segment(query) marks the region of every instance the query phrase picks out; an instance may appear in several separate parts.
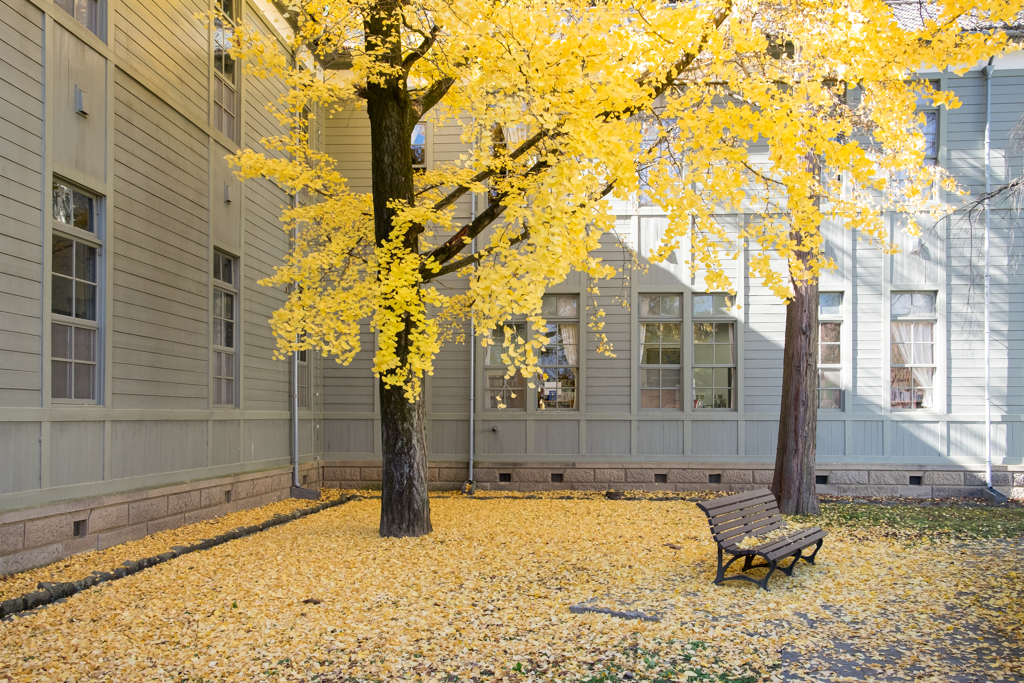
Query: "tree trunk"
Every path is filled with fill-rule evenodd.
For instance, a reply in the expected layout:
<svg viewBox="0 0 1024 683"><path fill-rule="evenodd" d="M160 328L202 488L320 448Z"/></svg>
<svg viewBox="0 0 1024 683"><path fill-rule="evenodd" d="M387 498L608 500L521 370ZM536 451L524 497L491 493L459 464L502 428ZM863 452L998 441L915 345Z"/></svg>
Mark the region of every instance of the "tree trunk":
<svg viewBox="0 0 1024 683"><path fill-rule="evenodd" d="M382 474L382 506L379 532L382 537L422 536L432 532L427 485L427 453L425 433L425 405L422 393L411 404L401 386L387 387L381 379L379 386L382 423L383 465ZM408 350L409 322L399 342L399 350Z"/></svg>
<svg viewBox="0 0 1024 683"><path fill-rule="evenodd" d="M410 206L414 205L411 130L416 118L402 70L401 7L395 0L384 0L378 3L365 21L366 45L380 51L376 59L397 69L390 75L368 82L365 91L371 136L371 168L375 239L379 247L392 236L394 209L388 203L397 200ZM380 535L387 537L421 536L431 532L427 486L427 449L425 435L425 409L422 395L410 404L402 386L387 387L381 379L379 386L382 426L383 463ZM397 354L402 365L406 365L410 346L411 320L406 316L404 329L397 339ZM418 237L406 235L403 246L410 251L418 252Z"/></svg>
<svg viewBox="0 0 1024 683"><path fill-rule="evenodd" d="M778 500L781 512L785 514L819 514L819 508L815 485L816 427L817 417L818 311L818 286L816 282L794 287L794 297L787 307L783 374L783 385L776 459L772 490Z"/></svg>

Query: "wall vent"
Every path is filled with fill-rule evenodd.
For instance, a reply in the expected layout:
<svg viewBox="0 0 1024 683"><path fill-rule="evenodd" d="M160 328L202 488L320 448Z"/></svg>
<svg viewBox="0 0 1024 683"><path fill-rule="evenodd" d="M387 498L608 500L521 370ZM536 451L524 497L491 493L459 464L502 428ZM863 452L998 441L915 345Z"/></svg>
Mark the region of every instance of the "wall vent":
<svg viewBox="0 0 1024 683"><path fill-rule="evenodd" d="M654 476L655 484L667 484L667 474L657 474L657 472Z"/></svg>
<svg viewBox="0 0 1024 683"><path fill-rule="evenodd" d="M499 477L498 481L501 483L506 483L511 482L511 473L499 473Z"/></svg>
<svg viewBox="0 0 1024 683"><path fill-rule="evenodd" d="M559 473L551 473L551 483L563 483L563 474Z"/></svg>
<svg viewBox="0 0 1024 683"><path fill-rule="evenodd" d="M76 538L83 538L87 536L87 520L73 521L73 536Z"/></svg>
<svg viewBox="0 0 1024 683"><path fill-rule="evenodd" d="M713 484L721 484L721 474L708 474L708 483Z"/></svg>
<svg viewBox="0 0 1024 683"><path fill-rule="evenodd" d="M909 484L912 486L921 486L923 483L923 476L909 476Z"/></svg>
<svg viewBox="0 0 1024 683"><path fill-rule="evenodd" d="M827 485L829 480L828 475L815 475L815 481L816 485Z"/></svg>

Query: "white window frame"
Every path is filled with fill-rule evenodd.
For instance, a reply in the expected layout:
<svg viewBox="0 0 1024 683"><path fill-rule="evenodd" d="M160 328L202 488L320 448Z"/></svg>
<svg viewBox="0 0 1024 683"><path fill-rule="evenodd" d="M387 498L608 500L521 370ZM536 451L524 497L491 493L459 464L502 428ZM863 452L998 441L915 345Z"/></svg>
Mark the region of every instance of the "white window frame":
<svg viewBox="0 0 1024 683"><path fill-rule="evenodd" d="M939 411L940 387L941 383L939 357L939 296L937 290L925 289L892 289L889 295L889 322L888 327L889 351L889 373L888 377L889 399L888 407L893 412L909 413L932 412ZM912 362L908 364L894 364L892 356L892 325L897 322L908 323L932 324L931 338L932 360L930 364ZM893 395L892 372L893 368L932 368L931 406L923 407L902 407L894 406ZM912 312L906 315L896 315L892 310L892 299L899 295L913 295L916 294L928 294L933 297L934 311L930 314L917 314Z"/></svg>
<svg viewBox="0 0 1024 683"><path fill-rule="evenodd" d="M211 404L217 408L233 408L238 405L239 369L239 300L240 288L237 283L240 276L239 258L229 253L218 249L214 251L214 262L211 266L211 279L213 283L213 295L211 299L211 375ZM232 347L216 344L215 332L218 319L224 319L217 315L216 304L218 292L232 296ZM232 279L230 283L214 276L217 259L227 259L232 271ZM218 402L217 384L219 380L231 379L231 402ZM219 372L219 355L231 355L231 377Z"/></svg>
<svg viewBox="0 0 1024 683"><path fill-rule="evenodd" d="M49 216L51 233L47 251L50 300L49 329L47 333L50 337L50 384L49 391L51 404L102 405L104 362L104 346L103 322L105 316L104 255L100 209L102 200L100 196L62 178L54 176L51 183ZM54 272L53 253L53 241L57 238L71 240L76 250L81 245L95 249L95 283L75 276L72 283L81 282L95 287L94 320L61 313L53 311L55 293L53 283L55 278L68 278ZM86 329L94 332L94 360L59 358L54 355L54 325L61 325L77 329ZM63 222L55 216L54 196L58 185L72 191L72 211L74 206L74 193L88 198L91 203L88 209L91 231ZM74 398L74 366L77 362L94 368L92 398ZM53 383L56 377L52 367L55 362L71 362L71 397L54 397L53 392ZM74 357L73 339L69 354Z"/></svg>
<svg viewBox="0 0 1024 683"><path fill-rule="evenodd" d="M106 0L85 0L83 6L89 6L90 2L93 9L92 20L78 12L79 6L79 2L75 0L54 0L54 5L72 17L87 30L103 40L104 38L104 29L106 14Z"/></svg>
<svg viewBox="0 0 1024 683"><path fill-rule="evenodd" d="M845 302L845 293L840 291L824 291L819 293L819 342L818 375L816 394L817 409L832 412L841 412L845 410L845 399L846 393L843 379L844 375L845 341L846 327L844 322L843 313ZM823 363L821 352L823 343L820 334L822 324L834 323L839 325L840 332L839 341L830 344L835 346L839 349L840 357L840 363ZM828 388L828 390L834 389L839 391L839 408L823 408L821 404L822 376L823 371L836 372L839 376L838 388ZM823 313L821 306L821 297L825 295L836 295L840 296L839 313Z"/></svg>
<svg viewBox="0 0 1024 683"><path fill-rule="evenodd" d="M739 327L736 312L736 298L726 292L711 292L701 293L697 292L691 295L689 303L691 307L691 326L689 330L689 345L691 352L691 375L690 380L691 394L690 398L694 412L738 412L740 376L739 360ZM713 363L698 363L696 351L696 324L732 324L732 343L733 351L731 364ZM733 373L730 391L730 407L702 407L697 405L697 395L696 372L703 369L731 369ZM698 314L696 310L697 297L711 296L715 302L717 297L726 297L722 300L728 305L731 296L731 310L722 306L719 310L713 305L711 314ZM716 384L713 389L718 388Z"/></svg>
<svg viewBox="0 0 1024 683"><path fill-rule="evenodd" d="M682 412L684 405L683 353L685 331L684 310L687 296L682 292L641 292L638 296L638 337L639 360L638 366L640 379L638 391L638 409L645 412ZM679 338L678 343L679 361L675 364L658 362L658 364L645 363L644 341L644 328L645 324L679 324ZM645 311L644 302L645 297L675 297L679 299L678 310L673 316L662 313L655 315ZM663 392L666 388L662 380L666 371L678 373L678 407L660 407ZM645 389L650 391L653 387L644 387L644 371L659 371L659 408L645 407L643 397ZM659 340L657 345L661 350L667 346ZM662 308L663 301L659 301L659 312Z"/></svg>
<svg viewBox="0 0 1024 683"><path fill-rule="evenodd" d="M582 393L582 353L585 349L581 335L582 326L580 322L582 311L583 298L578 292L547 292L543 298L556 297L576 297L576 317L553 315L544 316L548 325L570 324L576 324L576 364L568 364L542 365L543 347L540 352L537 365L541 368L563 369L574 369L574 395L571 406L561 407L542 406L546 380L542 373L535 377L537 401L534 405L534 410L540 412L578 412L580 408L580 401ZM545 336L542 332L532 331L532 335Z"/></svg>
<svg viewBox="0 0 1024 683"><path fill-rule="evenodd" d="M229 26L224 26L218 17L213 23L212 27L211 57L213 77L211 93L211 126L235 143L239 140L239 89L240 63L232 58L233 67L232 76L230 80L217 68L217 54L218 32L228 33L233 29ZM231 2L230 22L234 23L238 20L240 0L227 0ZM226 130L222 112L226 112L233 117L230 131ZM222 10L225 0L213 0L212 9L216 12ZM229 110L227 104L231 105Z"/></svg>
<svg viewBox="0 0 1024 683"><path fill-rule="evenodd" d="M527 325L523 319L515 319L502 325L500 331L500 337L492 331L491 335L495 343L483 349L483 398L484 410L488 412L525 412L528 402L528 389L527 384L520 372L510 378L503 377L507 372L508 367L499 361L494 363L492 359L499 358L504 352L504 327L508 327L516 331L524 342L528 339ZM500 372L503 382L499 392L502 396L507 396L508 400L503 400L504 409L491 404L491 394L492 388L489 380L492 375L496 377ZM519 405L514 407L511 402L515 400ZM512 393L517 394L513 399Z"/></svg>
<svg viewBox="0 0 1024 683"><path fill-rule="evenodd" d="M308 362L308 350L304 349L296 352L297 356L296 361L297 375L296 379L297 395L297 402L299 410L310 410L310 366Z"/></svg>

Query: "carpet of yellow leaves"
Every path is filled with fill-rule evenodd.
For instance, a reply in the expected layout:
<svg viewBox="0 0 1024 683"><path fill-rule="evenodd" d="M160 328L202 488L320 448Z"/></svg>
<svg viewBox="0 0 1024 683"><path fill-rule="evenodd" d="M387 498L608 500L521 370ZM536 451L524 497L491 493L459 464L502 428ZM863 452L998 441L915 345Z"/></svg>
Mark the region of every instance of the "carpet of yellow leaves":
<svg viewBox="0 0 1024 683"><path fill-rule="evenodd" d="M963 672L996 682L1024 675L1021 661L1005 654L1019 642L1024 606L1017 550L996 543L907 545L831 530L815 567L802 563L791 578L776 574L769 594L749 584L713 585L715 549L703 514L689 502L437 497L431 502L435 533L420 539L382 539L378 537L379 500L357 501L204 551L188 555L0 624L0 681L122 681L591 680L692 680L722 673L734 680L832 680L828 662L846 657L849 667L884 667L884 678L950 681ZM602 614L571 614L568 607L579 603L661 616L661 622L626 620ZM970 632L955 645L955 662L944 656L954 629ZM979 662L995 641L997 656Z"/></svg>
<svg viewBox="0 0 1024 683"><path fill-rule="evenodd" d="M16 597L35 590L39 582L73 582L83 578L95 571L112 571L126 561L150 557L166 552L176 545L185 545L216 536L241 526L253 525L279 514L287 514L296 510L314 506L318 501L295 499L286 499L265 506L239 511L212 519L153 534L138 540L111 547L104 550L81 553L49 565L13 575L0 576L0 601ZM341 495L341 491L325 489L321 493L321 501L333 500Z"/></svg>

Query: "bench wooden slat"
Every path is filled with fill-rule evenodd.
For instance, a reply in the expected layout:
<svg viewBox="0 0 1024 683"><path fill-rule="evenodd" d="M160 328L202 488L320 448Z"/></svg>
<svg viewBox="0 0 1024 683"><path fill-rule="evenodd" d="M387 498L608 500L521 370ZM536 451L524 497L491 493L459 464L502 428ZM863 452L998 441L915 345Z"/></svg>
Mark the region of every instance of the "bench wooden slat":
<svg viewBox="0 0 1024 683"><path fill-rule="evenodd" d="M768 489L759 489L721 498L713 499L709 501L703 501L697 504L699 508L711 516L720 508L767 495L772 495Z"/></svg>
<svg viewBox="0 0 1024 683"><path fill-rule="evenodd" d="M781 517L769 518L749 522L739 527L736 527L713 534L713 537L716 542L723 542L737 537L750 536L759 536L784 525L784 521Z"/></svg>
<svg viewBox="0 0 1024 683"><path fill-rule="evenodd" d="M739 512L763 504L777 504L775 497L771 494L767 492L765 494L742 501L730 505L722 506L709 513L710 518L715 519L722 516Z"/></svg>
<svg viewBox="0 0 1024 683"><path fill-rule="evenodd" d="M742 525L745 523L773 516L781 516L776 505L773 504L769 506L763 506L753 510L748 514L736 517L730 516L731 518L721 522L716 518L711 524L711 529L713 533L718 533L727 529Z"/></svg>
<svg viewBox="0 0 1024 683"><path fill-rule="evenodd" d="M828 534L823 530L817 529L814 534L804 536L787 546L782 547L768 553L766 557L770 562L787 556L824 538Z"/></svg>
<svg viewBox="0 0 1024 683"><path fill-rule="evenodd" d="M769 554L783 547L801 542L806 537L819 530L816 526L812 528L799 529L787 536L762 546L754 548L759 554Z"/></svg>
<svg viewBox="0 0 1024 683"><path fill-rule="evenodd" d="M717 514L709 518L709 525L715 526L748 516L759 512L763 510L768 510L778 513L778 507L774 498L768 498L760 501L756 501L756 504L750 506L742 509L734 510Z"/></svg>

